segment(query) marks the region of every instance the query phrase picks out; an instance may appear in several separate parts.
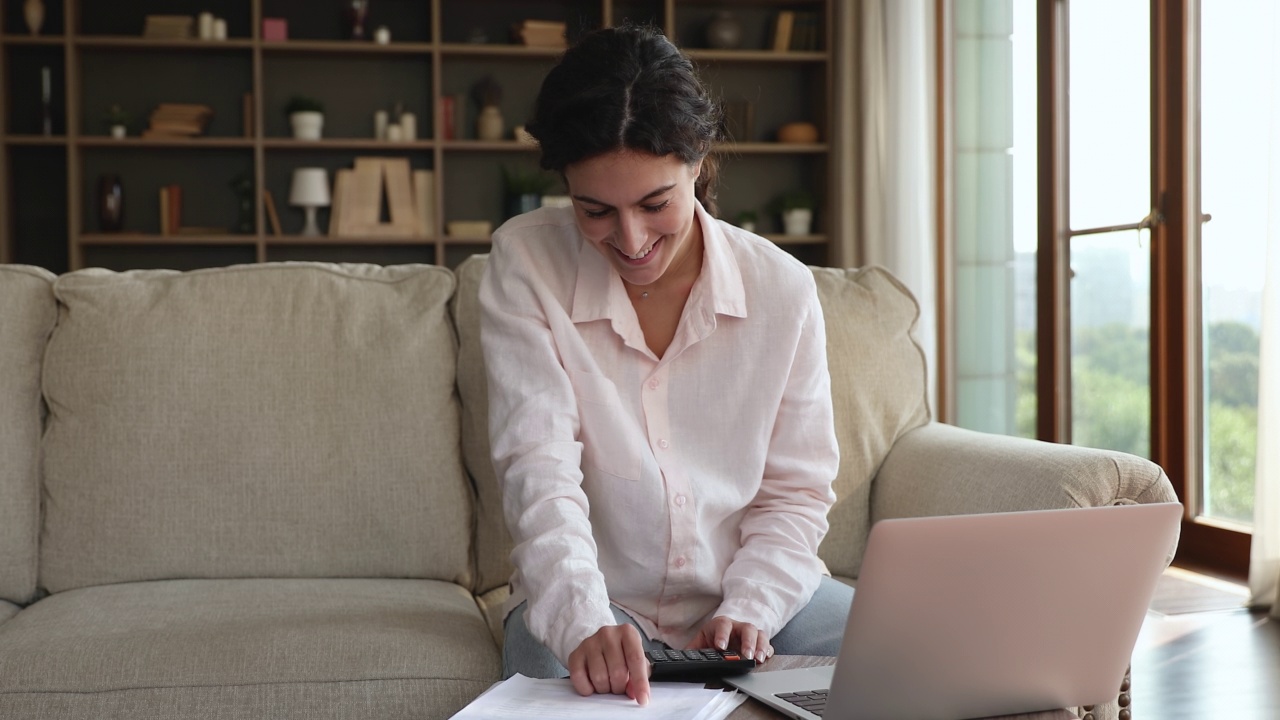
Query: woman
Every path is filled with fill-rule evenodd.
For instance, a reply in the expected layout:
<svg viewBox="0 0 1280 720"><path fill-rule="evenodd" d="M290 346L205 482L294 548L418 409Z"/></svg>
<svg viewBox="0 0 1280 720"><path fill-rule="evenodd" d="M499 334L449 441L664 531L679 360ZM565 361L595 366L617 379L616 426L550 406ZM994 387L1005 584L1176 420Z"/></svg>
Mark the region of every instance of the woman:
<svg viewBox="0 0 1280 720"><path fill-rule="evenodd" d="M543 209L514 218L496 232L481 289L482 339L488 373L493 460L503 489L505 515L514 540L512 591L505 627L504 673L570 678L578 693L625 693L644 705L649 695L646 648L729 648L762 662L775 653L836 655L853 590L830 579L815 552L826 531L837 461L822 312L810 271L767 240L711 218L718 115L686 58L655 29L623 27L594 31L568 52L543 82L529 130L540 142L542 167L562 174L573 208Z"/></svg>

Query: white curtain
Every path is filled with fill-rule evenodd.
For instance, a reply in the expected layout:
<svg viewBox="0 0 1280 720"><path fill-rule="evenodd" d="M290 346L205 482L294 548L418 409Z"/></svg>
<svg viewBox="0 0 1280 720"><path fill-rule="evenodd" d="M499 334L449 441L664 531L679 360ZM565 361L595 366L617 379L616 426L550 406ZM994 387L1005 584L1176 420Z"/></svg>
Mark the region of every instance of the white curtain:
<svg viewBox="0 0 1280 720"><path fill-rule="evenodd" d="M860 3L862 140L862 264L885 266L911 289L922 309L917 335L928 361L931 406L937 408L937 341L936 164L935 133L936 104L934 0L864 0Z"/></svg>
<svg viewBox="0 0 1280 720"><path fill-rule="evenodd" d="M1270 112L1268 188L1267 263L1263 297L1258 415L1255 513L1250 572L1251 606L1270 605L1272 617L1280 617L1280 42L1272 41L1270 71L1270 82L1258 89L1270 95ZM1272 13L1272 39L1280 41L1280 12Z"/></svg>

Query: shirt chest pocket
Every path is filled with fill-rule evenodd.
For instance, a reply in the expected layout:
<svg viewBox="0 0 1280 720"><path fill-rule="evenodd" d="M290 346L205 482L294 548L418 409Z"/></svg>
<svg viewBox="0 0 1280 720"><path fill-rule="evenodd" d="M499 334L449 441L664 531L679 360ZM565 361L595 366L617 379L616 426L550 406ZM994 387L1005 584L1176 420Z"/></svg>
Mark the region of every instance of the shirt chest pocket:
<svg viewBox="0 0 1280 720"><path fill-rule="evenodd" d="M639 480L643 463L642 449L644 441L634 421L621 399L615 385L605 376L570 369L569 376L576 396L580 422L580 440L583 445L583 463L594 469L614 476L630 480Z"/></svg>

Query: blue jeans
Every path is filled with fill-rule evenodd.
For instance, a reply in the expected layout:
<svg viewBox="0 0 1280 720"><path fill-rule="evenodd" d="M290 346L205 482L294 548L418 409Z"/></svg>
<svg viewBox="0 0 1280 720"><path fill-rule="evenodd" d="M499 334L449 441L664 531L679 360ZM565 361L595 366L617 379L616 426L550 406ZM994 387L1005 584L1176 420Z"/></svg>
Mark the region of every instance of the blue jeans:
<svg viewBox="0 0 1280 720"><path fill-rule="evenodd" d="M770 641L776 654L831 656L838 655L853 594L852 588L840 582L824 576L809 603ZM527 603L521 603L507 617L504 624L503 677L508 678L517 673L534 678L554 678L567 677L569 673L550 651L533 637L526 626L524 616ZM660 641L649 639L627 614L612 604L611 609L618 624L631 624L639 630L646 650L665 649L666 645Z"/></svg>

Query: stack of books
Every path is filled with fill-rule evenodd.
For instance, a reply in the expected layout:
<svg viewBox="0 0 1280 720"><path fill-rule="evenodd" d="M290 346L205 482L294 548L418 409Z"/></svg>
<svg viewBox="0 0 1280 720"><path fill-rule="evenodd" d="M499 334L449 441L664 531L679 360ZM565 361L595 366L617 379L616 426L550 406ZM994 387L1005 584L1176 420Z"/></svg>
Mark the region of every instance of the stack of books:
<svg viewBox="0 0 1280 720"><path fill-rule="evenodd" d="M565 35L567 25L563 22L527 19L511 27L514 41L529 47L554 48L561 49L567 47Z"/></svg>
<svg viewBox="0 0 1280 720"><path fill-rule="evenodd" d="M147 38L162 39L186 39L194 36L194 17L178 15L146 15L143 36Z"/></svg>
<svg viewBox="0 0 1280 720"><path fill-rule="evenodd" d="M142 133L142 137L194 137L204 134L208 123L214 113L210 106L199 104L161 103L151 114L149 128Z"/></svg>

